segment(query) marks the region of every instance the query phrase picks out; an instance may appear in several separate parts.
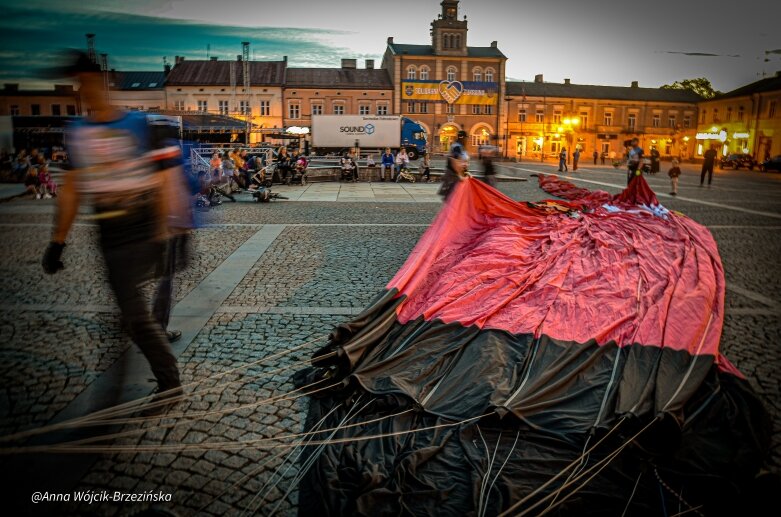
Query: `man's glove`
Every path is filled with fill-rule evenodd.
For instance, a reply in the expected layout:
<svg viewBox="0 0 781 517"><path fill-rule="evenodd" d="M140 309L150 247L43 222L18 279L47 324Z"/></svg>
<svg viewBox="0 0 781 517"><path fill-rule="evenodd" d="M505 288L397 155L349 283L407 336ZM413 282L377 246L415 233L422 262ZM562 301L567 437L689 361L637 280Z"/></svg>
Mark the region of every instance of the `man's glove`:
<svg viewBox="0 0 781 517"><path fill-rule="evenodd" d="M60 259L65 245L65 243L50 242L45 252L42 261L43 270L48 274L54 274L60 270L64 269L64 265Z"/></svg>

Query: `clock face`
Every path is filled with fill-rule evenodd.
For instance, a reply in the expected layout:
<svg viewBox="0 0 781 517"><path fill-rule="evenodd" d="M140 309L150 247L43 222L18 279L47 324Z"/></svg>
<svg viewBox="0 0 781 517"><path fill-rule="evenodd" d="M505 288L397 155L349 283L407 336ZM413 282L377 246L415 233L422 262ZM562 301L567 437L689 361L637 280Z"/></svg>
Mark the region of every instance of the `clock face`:
<svg viewBox="0 0 781 517"><path fill-rule="evenodd" d="M455 9L451 8L450 7L447 11L447 15L450 19L451 18L455 17Z"/></svg>

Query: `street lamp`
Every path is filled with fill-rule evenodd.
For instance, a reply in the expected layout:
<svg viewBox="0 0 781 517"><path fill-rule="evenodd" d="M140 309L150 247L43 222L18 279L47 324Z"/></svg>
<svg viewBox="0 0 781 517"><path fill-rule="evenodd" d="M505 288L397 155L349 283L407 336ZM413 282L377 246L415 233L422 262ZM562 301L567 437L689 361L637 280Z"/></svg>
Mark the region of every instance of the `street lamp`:
<svg viewBox="0 0 781 517"><path fill-rule="evenodd" d="M566 139L569 150L569 154L570 160L574 150L572 148L572 143L574 140L574 132L577 127L580 123L579 117L566 117L562 121L563 126L558 127L558 132L566 135Z"/></svg>

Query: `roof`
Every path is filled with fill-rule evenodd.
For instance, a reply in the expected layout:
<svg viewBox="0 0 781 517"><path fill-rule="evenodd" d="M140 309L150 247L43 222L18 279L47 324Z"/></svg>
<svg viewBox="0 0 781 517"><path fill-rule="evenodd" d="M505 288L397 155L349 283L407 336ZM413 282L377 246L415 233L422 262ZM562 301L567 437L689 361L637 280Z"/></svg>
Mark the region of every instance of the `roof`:
<svg viewBox="0 0 781 517"><path fill-rule="evenodd" d="M165 72L161 71L122 71L114 73L113 87L118 90L148 90L163 89L165 81Z"/></svg>
<svg viewBox="0 0 781 517"><path fill-rule="evenodd" d="M78 95L78 91L72 89L72 86L55 85L55 89L38 90L40 89L15 89L6 87L0 90L0 96L7 96L12 97L23 96L27 97L44 96L71 97L75 97Z"/></svg>
<svg viewBox="0 0 781 517"><path fill-rule="evenodd" d="M233 62L235 85L243 85L243 62L235 61L212 61L198 60L190 61L184 60L174 66L167 79L166 85L195 85L199 86L222 85L231 85L230 70ZM250 61L250 85L282 85L285 75L286 61Z"/></svg>
<svg viewBox="0 0 781 517"><path fill-rule="evenodd" d="M781 72L777 72L775 76L767 78L754 82L708 100L716 100L733 97L744 96L772 91L777 91L781 90Z"/></svg>
<svg viewBox="0 0 781 517"><path fill-rule="evenodd" d="M506 84L506 94L510 96L515 95L524 95L538 97L563 97L658 102L696 103L702 100L699 95L689 90L633 87L569 84L545 82L541 83L535 82L508 82Z"/></svg>
<svg viewBox="0 0 781 517"><path fill-rule="evenodd" d="M400 54L422 56L434 56L435 54L433 46L429 45L399 44L401 43L389 43L388 46L392 53L399 55ZM467 56L477 58L488 57L507 58L497 47L477 47L467 46Z"/></svg>
<svg viewBox="0 0 781 517"><path fill-rule="evenodd" d="M358 89L382 89L393 90L393 85L385 69L356 69L334 68L288 68L286 82L287 87L351 88Z"/></svg>

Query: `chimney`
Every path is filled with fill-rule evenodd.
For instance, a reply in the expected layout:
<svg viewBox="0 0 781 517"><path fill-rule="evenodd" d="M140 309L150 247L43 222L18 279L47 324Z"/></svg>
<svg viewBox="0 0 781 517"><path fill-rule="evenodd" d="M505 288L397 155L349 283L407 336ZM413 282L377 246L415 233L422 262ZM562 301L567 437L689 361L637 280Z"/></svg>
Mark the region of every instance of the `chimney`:
<svg viewBox="0 0 781 517"><path fill-rule="evenodd" d="M357 60L355 59L351 59L343 58L341 61L341 68L344 69L356 69L357 67Z"/></svg>
<svg viewBox="0 0 781 517"><path fill-rule="evenodd" d="M237 55L237 61L240 62L242 61L242 55Z"/></svg>
<svg viewBox="0 0 781 517"><path fill-rule="evenodd" d="M566 85L570 85L571 84L570 82L570 78L565 78L564 80L564 84Z"/></svg>
<svg viewBox="0 0 781 517"><path fill-rule="evenodd" d="M374 69L374 59L366 59L365 62L365 68L368 69Z"/></svg>
<svg viewBox="0 0 781 517"><path fill-rule="evenodd" d="M537 83L543 83L543 74L536 74L535 77L534 82Z"/></svg>
<svg viewBox="0 0 781 517"><path fill-rule="evenodd" d="M166 77L171 71L171 65L169 64L165 64L164 67L164 73Z"/></svg>
<svg viewBox="0 0 781 517"><path fill-rule="evenodd" d="M287 63L288 59L288 56L286 55L284 56L283 57L283 62L286 63Z"/></svg>
<svg viewBox="0 0 781 517"><path fill-rule="evenodd" d="M218 57L216 56L211 56L210 59L210 61L218 61Z"/></svg>
<svg viewBox="0 0 781 517"><path fill-rule="evenodd" d="M12 92L18 91L19 87L19 83L5 83L4 86L4 90L7 91L14 91Z"/></svg>
<svg viewBox="0 0 781 517"><path fill-rule="evenodd" d="M393 37L388 37L387 40L387 44L389 45L394 43Z"/></svg>
<svg viewBox="0 0 781 517"><path fill-rule="evenodd" d="M638 81L632 81L631 83L631 87L634 88L638 88L639 86Z"/></svg>
<svg viewBox="0 0 781 517"><path fill-rule="evenodd" d="M185 60L185 57L183 56L175 56L175 63L173 64L177 65L181 63Z"/></svg>
<svg viewBox="0 0 781 517"><path fill-rule="evenodd" d="M490 46L493 48L497 48L498 43L496 42L498 41L492 41Z"/></svg>

